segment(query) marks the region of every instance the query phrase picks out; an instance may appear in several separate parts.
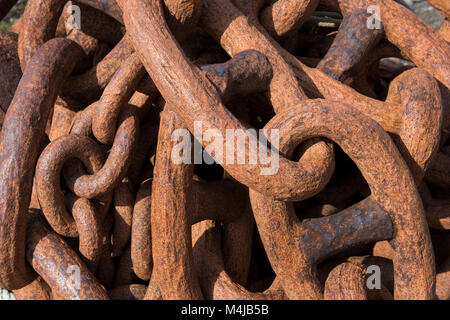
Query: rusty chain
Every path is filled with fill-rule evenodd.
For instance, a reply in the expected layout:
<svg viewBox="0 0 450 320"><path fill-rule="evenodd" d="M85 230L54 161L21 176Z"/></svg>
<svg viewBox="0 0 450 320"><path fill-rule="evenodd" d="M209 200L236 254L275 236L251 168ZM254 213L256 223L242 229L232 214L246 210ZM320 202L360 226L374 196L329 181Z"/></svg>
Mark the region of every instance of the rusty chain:
<svg viewBox="0 0 450 320"><path fill-rule="evenodd" d="M28 0L23 16L13 25L13 32L0 31L0 262L0 285L22 300L77 299L85 300L234 299L251 300L294 299L335 300L450 299L450 138L450 11L447 1L428 1L448 19L435 31L406 7L404 1L384 0L72 0ZM17 1L0 1L0 18L4 17ZM373 289L369 284L374 267L379 273L379 285Z"/></svg>

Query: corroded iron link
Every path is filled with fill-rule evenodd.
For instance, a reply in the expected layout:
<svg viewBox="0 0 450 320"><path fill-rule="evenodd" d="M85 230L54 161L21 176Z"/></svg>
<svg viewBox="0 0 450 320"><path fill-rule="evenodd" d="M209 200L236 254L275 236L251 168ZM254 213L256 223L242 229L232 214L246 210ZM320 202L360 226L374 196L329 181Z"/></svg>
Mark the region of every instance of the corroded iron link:
<svg viewBox="0 0 450 320"><path fill-rule="evenodd" d="M20 300L180 300L271 300L294 299L336 300L449 299L450 159L450 36L448 0L429 0L447 19L435 31L400 0L28 0L22 17L13 24L12 32L0 31L0 288L8 289ZM17 1L0 1L0 19L6 16Z"/></svg>

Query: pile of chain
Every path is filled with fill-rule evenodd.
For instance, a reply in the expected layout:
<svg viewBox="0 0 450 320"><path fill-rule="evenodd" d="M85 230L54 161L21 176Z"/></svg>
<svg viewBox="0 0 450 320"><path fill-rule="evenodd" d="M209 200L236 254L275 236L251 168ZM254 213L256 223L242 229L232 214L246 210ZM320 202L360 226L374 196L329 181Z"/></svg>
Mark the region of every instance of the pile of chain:
<svg viewBox="0 0 450 320"><path fill-rule="evenodd" d="M12 291L18 299L450 299L450 23L448 19L436 31L415 15L402 1L384 0L83 0L29 0L23 15L13 26L14 33L0 32L0 103L3 118L0 139L0 287ZM245 147L230 156L250 153L252 146L246 133L250 127L267 134L271 131L279 132L279 162L276 174L261 174L267 164L219 161L219 152L209 153L217 164L172 161L180 142L173 134L184 128L191 140L188 146L207 147L211 142L202 134L209 130L225 136L232 129ZM429 2L450 19L449 0L434 0ZM0 18L4 17L17 0L0 0Z"/></svg>

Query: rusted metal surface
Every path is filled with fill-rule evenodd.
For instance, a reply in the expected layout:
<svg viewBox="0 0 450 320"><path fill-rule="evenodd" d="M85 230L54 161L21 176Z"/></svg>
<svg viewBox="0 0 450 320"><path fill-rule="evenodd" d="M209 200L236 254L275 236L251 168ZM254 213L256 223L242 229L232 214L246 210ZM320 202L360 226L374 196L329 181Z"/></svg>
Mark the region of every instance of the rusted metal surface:
<svg viewBox="0 0 450 320"><path fill-rule="evenodd" d="M350 257L348 260L334 267L327 277L324 287L324 298L327 300L393 300L391 292L393 283L389 280L393 279L393 273L392 264L389 260L375 257ZM367 281L370 275L366 270L374 265L380 266L383 281L380 285L380 289L374 290L370 290L367 286Z"/></svg>
<svg viewBox="0 0 450 320"><path fill-rule="evenodd" d="M6 112L10 104L22 76L22 74L17 53L17 37L15 34L7 32L0 32L0 76L2 80L0 88L0 106L2 110Z"/></svg>
<svg viewBox="0 0 450 320"><path fill-rule="evenodd" d="M174 107L187 129L194 132L194 120L203 122L204 130L211 129L217 129L225 135L226 129L245 130L244 126L233 115L229 113L220 99L219 94L210 82L199 71L193 64L188 61L177 45L173 37L165 24L161 5L150 6L149 4L141 3L137 6L133 3L122 3L127 9L124 15L125 23L129 22L130 37L136 46L138 55L167 103ZM246 164L245 166L229 165L223 164L228 173L242 183L252 188L259 189L280 199L301 199L306 192L313 193L317 192L316 179L309 185L313 190L304 191L305 185L300 183L302 177L296 169L297 165L281 156L279 167L279 175L262 177L259 173L261 169L259 165ZM322 169L326 173L317 178L325 185L333 169L333 159L329 151L324 156ZM183 83L184 91L167 91L172 86L179 82ZM164 68L152 57L156 52L168 65ZM145 19L149 14L153 19ZM247 141L246 151L249 146ZM155 35L154 38L148 35ZM214 114L214 117L208 116Z"/></svg>
<svg viewBox="0 0 450 320"><path fill-rule="evenodd" d="M370 15L363 10L356 10L344 18L332 45L325 56L320 62L317 68L331 76L337 80L346 82L349 77L354 78L357 73L353 68L365 60L364 59L375 46L380 39L383 31L376 29L372 30L367 28L367 21ZM354 74L352 77L352 71Z"/></svg>
<svg viewBox="0 0 450 320"><path fill-rule="evenodd" d="M22 78L7 113L0 137L0 147L1 187L3 196L0 214L1 233L0 237L2 244L0 258L2 269L0 273L0 282L9 289L16 289L21 287L31 280L30 273L27 269L24 259L25 239L21 235L25 234L25 221L29 203L34 169L38 155L39 144L44 134L44 130L51 109L54 104L59 90L63 82L83 53L79 47L71 41L62 39L54 39L42 46L30 61L29 68Z"/></svg>
<svg viewBox="0 0 450 320"><path fill-rule="evenodd" d="M450 157L450 52L447 20L436 31L411 12L403 1L383 0L206 0L73 0L29 0L23 17L13 26L16 33L0 32L0 286L13 292L21 300L77 299L88 300L233 299L252 300L285 299L376 300L409 299L449 299ZM253 145L252 137L266 141L278 160L275 172L262 174L268 163L250 162ZM369 29L369 5L375 5L381 12L381 28ZM369 270L376 265L381 271L381 284L379 289L368 288ZM81 28L70 27L72 5L81 8ZM449 19L447 1L429 1ZM0 16L4 16L16 1L0 1ZM230 131L235 135L230 155L225 142ZM244 155L245 162L227 161Z"/></svg>
<svg viewBox="0 0 450 320"><path fill-rule="evenodd" d="M151 212L151 200L152 180L151 178L144 181L139 188L133 210L132 217L131 242L131 257L134 271L138 277L144 280L150 280L153 267L153 262L151 236L151 215L148 213Z"/></svg>
<svg viewBox="0 0 450 320"><path fill-rule="evenodd" d="M303 24L315 10L319 4L318 0L299 1L293 0L281 0L274 3L266 8L263 9L260 15L261 23L270 34L275 38L281 38L286 37L298 31Z"/></svg>
<svg viewBox="0 0 450 320"><path fill-rule="evenodd" d="M16 299L21 300L50 300L51 296L51 291L46 283L41 277L37 277L34 281L22 288L21 289L13 290L14 296L15 294Z"/></svg>
<svg viewBox="0 0 450 320"><path fill-rule="evenodd" d="M64 194L61 189L60 182L62 170L65 162L75 156L83 162L90 172L98 172L104 160L104 155L97 145L93 141L88 138L83 136L69 135L61 138L48 145L41 155L38 162L36 172L39 202L47 220L55 231L63 236L74 237L78 235L76 224L73 218L66 209L64 201Z"/></svg>
<svg viewBox="0 0 450 320"><path fill-rule="evenodd" d="M221 240L220 242L221 231L215 222L210 220L205 220L193 226L194 254L195 263L200 285L207 299L230 300L236 299L243 300L253 300L282 299L286 298L280 284L277 280L264 292L251 292L231 278L225 268L224 258L221 253Z"/></svg>
<svg viewBox="0 0 450 320"><path fill-rule="evenodd" d="M421 201L409 170L391 140L377 123L364 118L358 119L361 114L342 104L337 112L337 104L331 104L317 100L304 103L303 108L292 109L273 119L268 125L280 127L282 140L280 146L292 146L288 138L283 142L283 131L291 133L293 129L298 130L296 135L298 139L319 135L328 137L340 145L356 163L370 186L372 194L370 199L379 205L391 215L387 222L391 220L396 232L393 242L398 250L394 256L394 262L396 278L395 297L407 299L431 299L434 294L434 285L429 286L429 280L434 278L433 252ZM285 203L274 201L252 190L251 196L255 217L263 240L273 265L277 264L276 271L288 296L292 298L321 298L320 287L312 272L312 263L320 258L314 259L314 251L321 251L320 243L311 239L318 238L315 231L309 240L308 231L316 228L294 223L296 219L292 211ZM334 232L327 229L334 225L330 222L325 224L327 235L319 236L323 241L332 240L324 246L328 250L332 250L334 245L339 250L339 243L351 244L354 233L342 235L343 239L339 239L339 227L343 224L337 223ZM381 240L376 237L390 236L389 232L383 235L379 234L383 225L380 220L373 232L367 231L353 239L362 242L366 236L368 241ZM378 153L367 153L351 144L358 144L364 140L364 145L374 144L373 149ZM391 185L390 189L399 188L395 194L403 196L395 199L387 194L386 184ZM279 245L283 246L284 252L293 252L283 260L276 252ZM389 163L394 170L385 176L380 173L387 170L383 163ZM296 239L300 244L294 245L287 235L297 234ZM296 252L301 245L303 237L307 239L304 249ZM412 247L421 248L419 253ZM336 218L340 215L330 216L330 219ZM369 223L363 223L364 227L369 227ZM411 286L415 288L414 292L410 291ZM273 224L272 219L276 219L277 223ZM371 218L373 223L379 220ZM369 212L377 212L373 208ZM378 159L369 159L374 156ZM275 211L278 217L274 217ZM404 276L410 272L410 276ZM405 184L400 186L400 182Z"/></svg>
<svg viewBox="0 0 450 320"><path fill-rule="evenodd" d="M444 20L438 31L438 33L442 38L448 42L450 42L450 21L448 20Z"/></svg>
<svg viewBox="0 0 450 320"><path fill-rule="evenodd" d="M38 217L31 216L28 227L27 252L27 260L30 264L51 288L54 299L105 300L109 299L103 286L99 283L77 255L59 236L48 230ZM72 266L76 266L80 269L79 276L79 289L74 285L70 285L72 274L67 271Z"/></svg>
<svg viewBox="0 0 450 320"><path fill-rule="evenodd" d="M450 290L448 286L448 284L450 280L450 258L449 258L439 267L438 272L436 278L436 297L440 300L449 300L450 298Z"/></svg>

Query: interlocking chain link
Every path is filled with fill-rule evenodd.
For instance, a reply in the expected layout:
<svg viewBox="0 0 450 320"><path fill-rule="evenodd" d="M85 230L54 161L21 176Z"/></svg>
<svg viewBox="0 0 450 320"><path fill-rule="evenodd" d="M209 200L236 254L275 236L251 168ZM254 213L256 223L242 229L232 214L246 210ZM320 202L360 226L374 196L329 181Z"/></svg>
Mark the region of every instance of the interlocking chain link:
<svg viewBox="0 0 450 320"><path fill-rule="evenodd" d="M18 300L71 299L91 300L228 299L449 299L450 159L450 71L449 20L435 31L399 1L387 0L116 0L29 0L23 15L13 28L19 33L0 32L0 123L0 287L13 291ZM429 2L449 19L448 2L434 0ZM17 1L0 1L0 17L4 17ZM380 273L376 289L368 284L373 270Z"/></svg>

